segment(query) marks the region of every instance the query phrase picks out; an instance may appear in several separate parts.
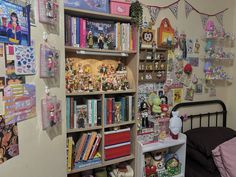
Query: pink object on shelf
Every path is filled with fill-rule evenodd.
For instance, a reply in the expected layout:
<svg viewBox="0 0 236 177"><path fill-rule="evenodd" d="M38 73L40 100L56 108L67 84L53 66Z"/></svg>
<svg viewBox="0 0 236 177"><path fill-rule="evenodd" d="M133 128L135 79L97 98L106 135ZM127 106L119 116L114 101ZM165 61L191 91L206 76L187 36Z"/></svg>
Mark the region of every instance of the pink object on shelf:
<svg viewBox="0 0 236 177"><path fill-rule="evenodd" d="M130 5L130 0L111 0L110 3L110 13L112 14L124 16L129 16L130 7L131 3Z"/></svg>

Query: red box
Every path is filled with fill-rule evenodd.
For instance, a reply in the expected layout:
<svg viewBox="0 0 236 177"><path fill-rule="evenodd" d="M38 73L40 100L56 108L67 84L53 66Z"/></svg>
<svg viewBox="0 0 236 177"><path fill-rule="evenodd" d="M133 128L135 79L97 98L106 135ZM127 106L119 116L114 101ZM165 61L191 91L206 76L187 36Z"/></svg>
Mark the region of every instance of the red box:
<svg viewBox="0 0 236 177"><path fill-rule="evenodd" d="M112 14L124 16L129 16L130 7L131 3L130 5L130 0L110 0L110 13Z"/></svg>
<svg viewBox="0 0 236 177"><path fill-rule="evenodd" d="M131 138L130 132L130 128L125 128L127 129L121 129L113 131L108 131L104 133L105 135L103 136L105 136L104 140L105 142L105 146L115 145L118 144L126 142L129 142Z"/></svg>
<svg viewBox="0 0 236 177"><path fill-rule="evenodd" d="M129 142L125 142L127 143L123 143L110 146L105 147L105 160L109 160L121 157L130 155L131 151L131 143Z"/></svg>

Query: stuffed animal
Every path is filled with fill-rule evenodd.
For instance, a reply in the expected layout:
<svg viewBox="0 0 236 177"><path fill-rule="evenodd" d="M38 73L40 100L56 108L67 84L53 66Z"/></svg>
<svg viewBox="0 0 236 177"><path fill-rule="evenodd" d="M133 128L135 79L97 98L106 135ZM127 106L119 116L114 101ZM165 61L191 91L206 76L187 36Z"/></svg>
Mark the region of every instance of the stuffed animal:
<svg viewBox="0 0 236 177"><path fill-rule="evenodd" d="M152 113L155 114L160 114L161 112L161 107L160 106L161 102L160 97L155 94L156 93L151 93L149 96L148 101L149 103L152 107Z"/></svg>
<svg viewBox="0 0 236 177"><path fill-rule="evenodd" d="M182 121L179 116L179 112L177 111L172 111L172 115L173 115L170 120L169 125L170 133L173 139L178 139L178 134L180 133L182 126Z"/></svg>
<svg viewBox="0 0 236 177"><path fill-rule="evenodd" d="M154 164L153 166L153 159L151 155L150 154L146 154L145 157L145 169L146 177L156 177L156 172L157 168Z"/></svg>
<svg viewBox="0 0 236 177"><path fill-rule="evenodd" d="M181 163L180 163L177 155L175 154L170 153L172 154L167 154L165 157L165 167L169 176L173 176L177 175L181 173Z"/></svg>

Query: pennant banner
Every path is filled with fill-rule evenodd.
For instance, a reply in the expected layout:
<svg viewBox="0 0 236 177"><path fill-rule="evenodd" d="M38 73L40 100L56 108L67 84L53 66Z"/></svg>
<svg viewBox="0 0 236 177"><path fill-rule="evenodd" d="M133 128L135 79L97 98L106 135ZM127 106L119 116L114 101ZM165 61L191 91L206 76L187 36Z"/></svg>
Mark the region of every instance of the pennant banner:
<svg viewBox="0 0 236 177"><path fill-rule="evenodd" d="M187 19L190 13L193 9L193 8L189 3L185 1L185 11L186 17Z"/></svg>
<svg viewBox="0 0 236 177"><path fill-rule="evenodd" d="M218 14L217 13L216 17L219 23L223 26L223 13L225 12L222 12Z"/></svg>
<svg viewBox="0 0 236 177"><path fill-rule="evenodd" d="M157 18L160 11L160 8L158 7L148 6L149 13L151 17L152 22L154 22L155 23Z"/></svg>
<svg viewBox="0 0 236 177"><path fill-rule="evenodd" d="M203 27L205 30L205 26L209 17L208 15L202 14L201 15L201 19Z"/></svg>
<svg viewBox="0 0 236 177"><path fill-rule="evenodd" d="M176 18L177 20L178 14L178 2L175 3L169 6L169 8L173 14Z"/></svg>

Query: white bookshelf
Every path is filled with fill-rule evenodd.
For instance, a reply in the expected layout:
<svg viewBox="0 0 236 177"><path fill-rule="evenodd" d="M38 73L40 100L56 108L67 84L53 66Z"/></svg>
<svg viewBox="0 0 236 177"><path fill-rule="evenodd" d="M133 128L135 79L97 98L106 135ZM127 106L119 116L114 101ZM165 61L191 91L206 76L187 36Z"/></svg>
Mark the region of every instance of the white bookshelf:
<svg viewBox="0 0 236 177"><path fill-rule="evenodd" d="M169 137L162 141L159 141L154 143L146 144L144 145L138 142L137 151L138 156L137 157L137 165L136 172L137 176L135 177L144 177L145 175L145 153L159 150L166 149L168 148L170 151L175 153L178 155L181 165L181 174L174 176L175 177L184 177L186 156L186 135L185 135L181 133L179 136L178 140L174 140Z"/></svg>

